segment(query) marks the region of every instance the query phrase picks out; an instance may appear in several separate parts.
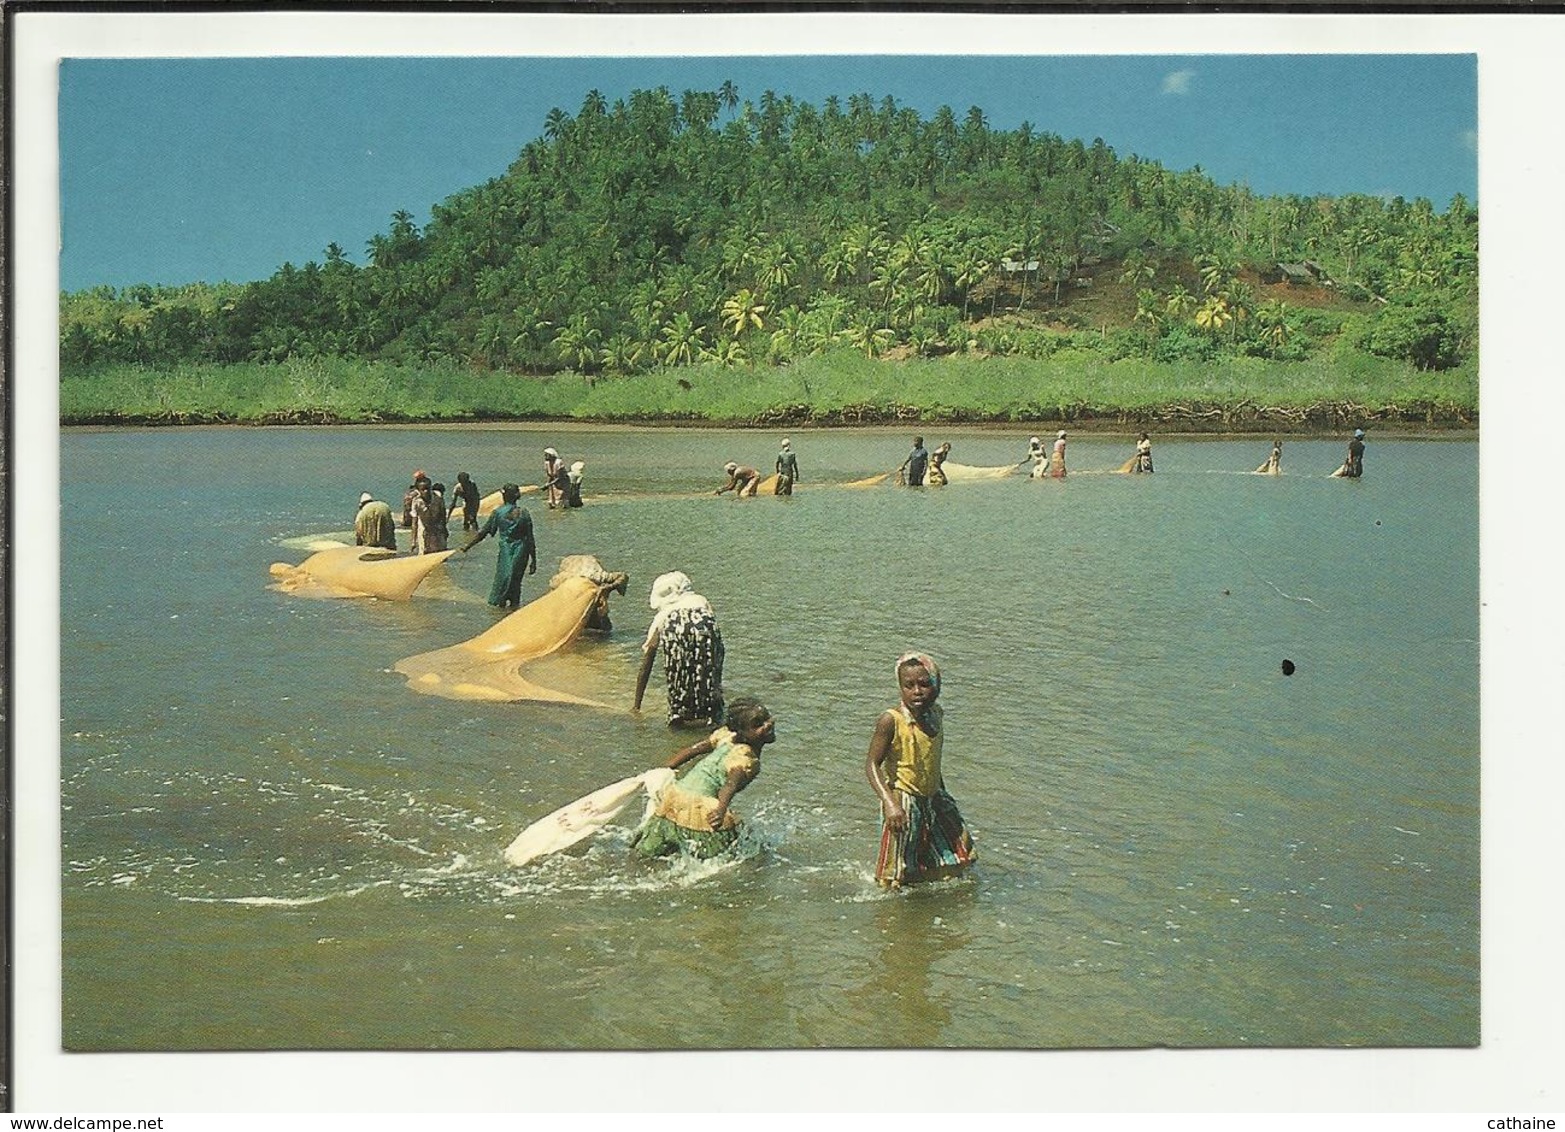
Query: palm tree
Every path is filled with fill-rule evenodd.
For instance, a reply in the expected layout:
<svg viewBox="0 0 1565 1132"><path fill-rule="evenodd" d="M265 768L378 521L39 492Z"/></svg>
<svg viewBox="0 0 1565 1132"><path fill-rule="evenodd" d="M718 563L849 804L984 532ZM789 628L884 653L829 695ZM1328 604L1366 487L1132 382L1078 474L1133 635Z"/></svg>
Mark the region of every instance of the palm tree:
<svg viewBox="0 0 1565 1132"><path fill-rule="evenodd" d="M954 271L953 283L963 291L963 322L967 321L969 314L969 301L971 292L974 287L988 277L994 264L977 249L969 247L965 249Z"/></svg>
<svg viewBox="0 0 1565 1132"><path fill-rule="evenodd" d="M839 241L827 245L822 253L819 265L824 282L835 284L856 273L855 262L845 242Z"/></svg>
<svg viewBox="0 0 1565 1132"><path fill-rule="evenodd" d="M805 316L796 306L789 306L776 313L776 326L770 337L768 353L773 360L788 361L803 352L807 327Z"/></svg>
<svg viewBox="0 0 1565 1132"><path fill-rule="evenodd" d="M853 307L843 296L824 292L810 301L806 316L812 339L823 343L834 339L846 324L849 317L853 312Z"/></svg>
<svg viewBox="0 0 1565 1132"><path fill-rule="evenodd" d="M717 93L719 99L732 115L740 100L737 86L730 78L722 83Z"/></svg>
<svg viewBox="0 0 1565 1132"><path fill-rule="evenodd" d="M617 334L609 339L604 345L600 353L600 359L603 369L608 372L619 373L632 373L638 368L644 349L644 344L624 334Z"/></svg>
<svg viewBox="0 0 1565 1132"><path fill-rule="evenodd" d="M554 341L555 349L567 363L572 363L580 370L584 372L597 362L601 333L596 327L591 325L585 315L579 315L559 331Z"/></svg>
<svg viewBox="0 0 1565 1132"><path fill-rule="evenodd" d="M659 353L662 361L667 365L691 364L703 347L704 335L701 329L695 325L688 314L681 311L662 329Z"/></svg>
<svg viewBox="0 0 1565 1132"><path fill-rule="evenodd" d="M891 345L894 336L890 329L879 326L873 316L865 314L843 332L845 340L855 348L862 349L867 357L876 357Z"/></svg>
<svg viewBox="0 0 1565 1132"><path fill-rule="evenodd" d="M867 270L884 251L885 247L884 236L876 226L866 223L859 223L850 228L843 237L843 252L862 281Z"/></svg>
<svg viewBox="0 0 1565 1132"><path fill-rule="evenodd" d="M1149 288L1143 288L1137 291L1137 307L1134 318L1135 322L1146 323L1155 335L1161 328L1163 313L1160 309L1161 304L1157 293Z"/></svg>
<svg viewBox="0 0 1565 1132"><path fill-rule="evenodd" d="M1226 303L1233 323L1232 333L1236 336L1239 324L1248 320L1255 305L1253 290L1246 284L1235 279L1221 295Z"/></svg>
<svg viewBox="0 0 1565 1132"><path fill-rule="evenodd" d="M1181 318L1192 311L1196 304L1196 297L1181 284L1176 283L1167 297L1165 308L1168 315L1175 318Z"/></svg>
<svg viewBox="0 0 1565 1132"><path fill-rule="evenodd" d="M511 337L503 319L494 315L487 315L482 319L473 343L484 355L491 366L503 365L507 358L507 348Z"/></svg>
<svg viewBox="0 0 1565 1132"><path fill-rule="evenodd" d="M869 285L871 291L882 296L883 310L889 312L903 297L909 269L899 260L889 258L876 264Z"/></svg>
<svg viewBox="0 0 1565 1132"><path fill-rule="evenodd" d="M742 344L735 340L726 340L700 352L700 360L706 362L714 362L727 368L747 363L748 357Z"/></svg>
<svg viewBox="0 0 1565 1132"><path fill-rule="evenodd" d="M762 316L767 308L758 302L756 296L748 289L741 289L723 303L722 316L724 323L730 326L735 339L752 327L758 330L762 328Z"/></svg>
<svg viewBox="0 0 1565 1132"><path fill-rule="evenodd" d="M1152 283L1156 276L1156 265L1139 249L1131 251L1124 259L1120 278L1120 282L1138 286Z"/></svg>
<svg viewBox="0 0 1565 1132"><path fill-rule="evenodd" d="M1234 268L1215 253L1203 253L1196 256L1192 262L1201 276L1203 291L1208 295L1214 295L1221 291L1232 278L1235 272Z"/></svg>
<svg viewBox="0 0 1565 1132"><path fill-rule="evenodd" d="M1211 295L1195 313L1195 322L1202 329L1215 334L1231 322L1233 317L1228 307L1227 301L1220 295Z"/></svg>
<svg viewBox="0 0 1565 1132"><path fill-rule="evenodd" d="M519 329L509 344L513 355L518 351L532 352L538 350L543 340L544 334L554 326L539 307L517 307L513 311L513 324Z"/></svg>
<svg viewBox="0 0 1565 1132"><path fill-rule="evenodd" d="M1269 300L1258 308L1255 313L1256 320L1264 339L1268 344L1274 358L1281 347L1286 344L1292 332L1287 321L1288 311L1285 303L1279 300Z"/></svg>
<svg viewBox="0 0 1565 1132"><path fill-rule="evenodd" d="M568 128L571 120L569 114L556 106L547 113L544 123L544 136L552 141L558 141L562 139Z"/></svg>
<svg viewBox="0 0 1565 1132"><path fill-rule="evenodd" d="M962 129L962 141L968 160L979 161L985 156L988 138L988 122L981 108L972 105L967 112Z"/></svg>
<svg viewBox="0 0 1565 1132"><path fill-rule="evenodd" d="M784 291L788 286L797 267L797 262L786 244L775 240L759 250L755 258L755 265L758 270L758 288L762 296Z"/></svg>

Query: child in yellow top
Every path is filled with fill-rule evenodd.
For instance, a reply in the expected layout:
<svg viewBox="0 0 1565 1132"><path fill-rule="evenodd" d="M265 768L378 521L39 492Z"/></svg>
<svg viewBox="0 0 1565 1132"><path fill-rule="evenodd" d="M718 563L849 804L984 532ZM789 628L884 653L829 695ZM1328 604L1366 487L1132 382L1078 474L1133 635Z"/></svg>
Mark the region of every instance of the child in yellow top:
<svg viewBox="0 0 1565 1132"><path fill-rule="evenodd" d="M881 885L896 888L905 884L952 875L966 868L976 857L975 847L953 799L945 789L941 766L943 743L943 714L936 702L940 689L939 669L930 656L911 652L898 659L896 668L901 704L882 713L871 741L866 762L866 776L881 802L883 825L875 877Z"/></svg>

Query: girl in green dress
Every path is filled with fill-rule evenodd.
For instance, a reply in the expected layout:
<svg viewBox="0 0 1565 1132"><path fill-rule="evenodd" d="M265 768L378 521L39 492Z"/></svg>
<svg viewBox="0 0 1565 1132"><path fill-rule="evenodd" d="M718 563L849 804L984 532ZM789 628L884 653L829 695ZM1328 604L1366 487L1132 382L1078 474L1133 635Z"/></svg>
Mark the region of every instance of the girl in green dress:
<svg viewBox="0 0 1565 1132"><path fill-rule="evenodd" d="M775 740L775 721L765 706L755 699L737 698L729 706L725 727L715 730L708 738L678 751L666 764L674 770L695 759L701 760L655 797L652 815L637 833L633 846L637 854L648 859L680 852L703 859L724 853L737 843L739 822L729 807L733 798L759 775L761 750Z"/></svg>

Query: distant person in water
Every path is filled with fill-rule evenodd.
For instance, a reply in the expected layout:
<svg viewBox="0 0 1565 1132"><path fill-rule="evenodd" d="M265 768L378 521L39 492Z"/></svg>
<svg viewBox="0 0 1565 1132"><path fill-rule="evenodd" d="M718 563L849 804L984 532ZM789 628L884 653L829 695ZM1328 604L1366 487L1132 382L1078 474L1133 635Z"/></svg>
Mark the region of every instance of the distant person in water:
<svg viewBox="0 0 1565 1132"><path fill-rule="evenodd" d="M1134 473L1153 473L1152 452L1152 446L1148 433L1144 431L1140 435L1136 445L1134 460L1131 470Z"/></svg>
<svg viewBox="0 0 1565 1132"><path fill-rule="evenodd" d="M481 496L476 483L472 481L467 472L457 472L451 505L453 512L459 500L462 507L464 532L478 528L478 518Z"/></svg>
<svg viewBox="0 0 1565 1132"><path fill-rule="evenodd" d="M427 474L422 470L416 470L413 475L410 485L404 495L401 523L403 528L410 529L413 524L412 510L414 501L419 492L419 484L421 480L427 480Z"/></svg>
<svg viewBox="0 0 1565 1132"><path fill-rule="evenodd" d="M588 555L571 555L561 559L560 570L549 580L549 588L554 590L573 577L585 577L603 587L590 609L584 627L588 630L603 632L611 631L613 626L608 607L608 596L610 589L623 595L628 588L629 576L622 572L607 572L596 557Z"/></svg>
<svg viewBox="0 0 1565 1132"><path fill-rule="evenodd" d="M363 492L360 497L354 525L356 545L396 550L395 522L389 505L383 501L376 500L369 492Z"/></svg>
<svg viewBox="0 0 1565 1132"><path fill-rule="evenodd" d="M699 759L691 769L656 795L648 821L636 833L632 848L640 857L651 858L680 853L700 859L712 858L730 850L738 841L739 822L730 808L734 797L760 775L762 749L775 740L775 721L766 707L755 699L737 697L728 709L725 724L705 739L678 751L665 765L675 770L695 759Z"/></svg>
<svg viewBox="0 0 1565 1132"><path fill-rule="evenodd" d="M924 446L922 435L913 439L913 448L898 469L898 482L911 487L922 486L924 483L929 456Z"/></svg>
<svg viewBox="0 0 1565 1132"><path fill-rule="evenodd" d="M583 506L582 493L582 486L585 464L582 460L571 463L567 473L567 478L565 506L569 508L579 508Z"/></svg>
<svg viewBox="0 0 1565 1132"><path fill-rule="evenodd" d="M563 502L568 481L566 465L554 447L545 447L544 452L544 484L547 494L547 507L554 510Z"/></svg>
<svg viewBox="0 0 1565 1132"><path fill-rule="evenodd" d="M1346 459L1336 475L1346 478L1360 478L1363 473L1363 459L1365 447L1365 434L1363 429L1356 429L1349 445Z"/></svg>
<svg viewBox="0 0 1565 1132"><path fill-rule="evenodd" d="M1278 437L1274 441L1268 460L1255 471L1259 474L1279 475L1282 455L1282 442Z"/></svg>
<svg viewBox="0 0 1565 1132"><path fill-rule="evenodd" d="M440 532L446 522L443 501L435 493L435 487L427 477L418 481L418 489L413 495L413 542L409 549L416 554L433 554L438 550L444 550L440 537Z"/></svg>
<svg viewBox="0 0 1565 1132"><path fill-rule="evenodd" d="M951 445L948 441L940 445L931 453L928 465L927 482L930 486L945 486L948 481L944 468L944 464L951 450Z"/></svg>
<svg viewBox="0 0 1565 1132"><path fill-rule="evenodd" d="M728 477L727 482L716 490L715 494L720 495L733 490L740 497L755 497L761 478L760 474L756 469L730 461L723 467Z"/></svg>
<svg viewBox="0 0 1565 1132"><path fill-rule="evenodd" d="M670 726L715 726L723 714L722 678L725 655L724 643L712 608L706 598L694 592L690 577L676 570L658 577L652 585L648 604L655 612L644 641L641 661L636 680L633 709L639 713L654 661L661 653L668 700L668 722Z"/></svg>
<svg viewBox="0 0 1565 1132"><path fill-rule="evenodd" d="M432 485L430 493L430 536L426 551L443 551L449 548L449 512L446 501L446 489L443 483L436 482Z"/></svg>
<svg viewBox="0 0 1565 1132"><path fill-rule="evenodd" d="M897 888L910 883L952 875L966 868L977 857L973 841L942 778L943 712L936 702L940 693L940 672L933 659L924 654L908 653L899 658L894 668L900 695L900 704L880 714L866 758L866 776L880 801L883 825L875 872L876 880L883 886Z"/></svg>
<svg viewBox="0 0 1565 1132"><path fill-rule="evenodd" d="M1062 429L1058 433L1053 446L1053 455L1048 471L1048 475L1053 478L1063 478L1067 475L1065 458L1067 435L1066 431Z"/></svg>
<svg viewBox="0 0 1565 1132"><path fill-rule="evenodd" d="M507 483L501 489L502 503L489 517L484 526L464 544L461 550L464 554L486 537L495 536L498 546L495 574L488 598L488 604L501 608L515 608L521 605L520 593L524 574L536 573L536 547L531 517L519 504L520 490L517 484Z"/></svg>
<svg viewBox="0 0 1565 1132"><path fill-rule="evenodd" d="M794 484L798 481L799 475L798 461L791 447L791 441L785 438L781 443L781 449L775 461L776 482L773 494L781 496L791 496Z"/></svg>
<svg viewBox="0 0 1565 1132"><path fill-rule="evenodd" d="M1041 478L1046 475L1049 456L1048 450L1041 438L1037 435L1030 437L1027 460L1031 461L1032 467L1030 474L1032 478Z"/></svg>
<svg viewBox="0 0 1565 1132"><path fill-rule="evenodd" d="M411 549L412 553L419 554L433 553L446 549L446 534L447 528L443 496L426 477L419 482L412 507L413 519Z"/></svg>

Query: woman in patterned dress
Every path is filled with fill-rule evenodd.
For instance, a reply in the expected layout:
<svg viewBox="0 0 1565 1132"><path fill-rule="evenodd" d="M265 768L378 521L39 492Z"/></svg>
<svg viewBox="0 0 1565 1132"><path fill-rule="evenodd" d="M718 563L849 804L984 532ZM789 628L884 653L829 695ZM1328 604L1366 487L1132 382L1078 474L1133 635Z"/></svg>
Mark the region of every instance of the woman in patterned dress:
<svg viewBox="0 0 1565 1132"><path fill-rule="evenodd" d="M639 712L655 657L661 652L668 699L668 721L670 726L715 727L723 717L722 675L725 648L709 601L694 591L690 578L677 571L662 575L653 583L649 603L655 613L645 640L637 679L633 709Z"/></svg>

